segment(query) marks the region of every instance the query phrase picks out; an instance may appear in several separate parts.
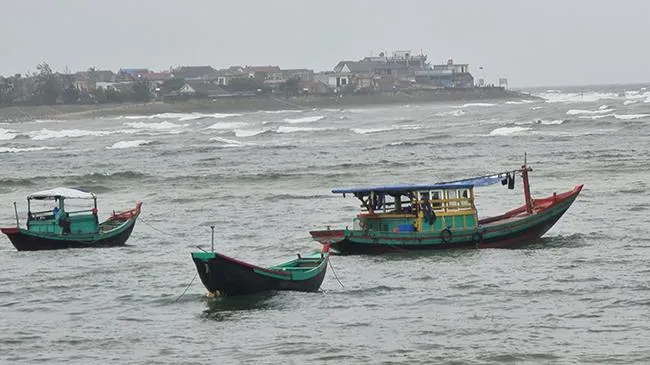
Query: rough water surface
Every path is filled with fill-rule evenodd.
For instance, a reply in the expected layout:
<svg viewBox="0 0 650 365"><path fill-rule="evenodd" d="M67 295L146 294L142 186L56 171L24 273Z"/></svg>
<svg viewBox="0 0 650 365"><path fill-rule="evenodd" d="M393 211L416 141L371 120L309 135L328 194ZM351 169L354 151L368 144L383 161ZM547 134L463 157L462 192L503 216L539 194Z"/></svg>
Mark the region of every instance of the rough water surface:
<svg viewBox="0 0 650 365"><path fill-rule="evenodd" d="M196 363L415 363L428 364L650 363L650 229L648 225L650 148L650 92L645 87L620 87L535 91L548 101L505 101L485 103L424 104L336 110L323 109L232 114L173 113L88 120L46 120L0 124L0 220L4 226L15 225L14 200L22 223L26 213L25 196L31 192L57 186L86 187L98 193L100 216L144 202L142 215L126 248L17 252L4 235L0 239L0 364L62 363L163 364ZM517 168L526 152L532 169L531 185L534 196L545 196L584 183L586 187L566 215L539 241L515 250L486 249L377 256L335 256L320 293L272 293L240 298L207 299L198 279L181 295L195 274L190 252L210 245L210 224L216 225L216 248L221 252L259 264L273 264L320 247L309 237L308 230L350 225L359 202L331 194L331 188L365 184L434 182ZM520 181L513 191L499 185L476 190L480 216L495 215L523 203Z"/></svg>

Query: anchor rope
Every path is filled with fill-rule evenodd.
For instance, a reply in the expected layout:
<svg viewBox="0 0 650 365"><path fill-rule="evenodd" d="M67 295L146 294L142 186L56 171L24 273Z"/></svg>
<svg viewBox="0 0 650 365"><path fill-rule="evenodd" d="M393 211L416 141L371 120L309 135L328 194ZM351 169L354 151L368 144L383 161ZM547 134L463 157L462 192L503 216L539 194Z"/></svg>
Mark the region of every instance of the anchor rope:
<svg viewBox="0 0 650 365"><path fill-rule="evenodd" d="M196 272L195 272L194 276L190 282L186 287L184 291L172 302L174 302L178 301L187 291L190 287L197 276L198 275L198 271Z"/></svg>
<svg viewBox="0 0 650 365"><path fill-rule="evenodd" d="M332 272L334 275L334 276L338 282L341 286L341 287L345 287L339 279L336 273L332 264L331 263L329 255L328 256L327 258L328 264L332 270Z"/></svg>

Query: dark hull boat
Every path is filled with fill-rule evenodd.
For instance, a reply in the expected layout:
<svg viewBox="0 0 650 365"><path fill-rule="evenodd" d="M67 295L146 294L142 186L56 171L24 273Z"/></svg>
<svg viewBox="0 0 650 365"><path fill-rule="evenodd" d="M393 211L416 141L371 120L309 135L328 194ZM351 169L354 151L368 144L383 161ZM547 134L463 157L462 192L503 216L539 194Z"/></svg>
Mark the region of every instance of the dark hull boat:
<svg viewBox="0 0 650 365"><path fill-rule="evenodd" d="M202 282L210 294L228 296L252 294L266 291L283 290L311 292L318 291L324 279L326 273L328 256L328 249L326 245L322 251L306 256L299 256L295 259L278 265L267 267L261 267L244 262L216 252L193 252L192 257Z"/></svg>
<svg viewBox="0 0 650 365"><path fill-rule="evenodd" d="M341 253L356 254L463 248L510 248L532 243L548 231L570 207L581 191L584 185L577 185L572 190L540 199L533 199L530 195L528 172L532 170L524 165L521 169L493 175L450 182L425 185L396 185L365 188L338 189L333 192L353 194L360 199L365 210L355 218L352 229L325 230L311 231L312 238ZM515 173L520 173L523 179L525 202L523 206L494 217L479 219L474 202L474 187L490 185L499 182L513 189Z"/></svg>
<svg viewBox="0 0 650 365"><path fill-rule="evenodd" d="M28 212L27 228L21 228L18 224L14 227L0 228L0 231L6 235L18 251L52 250L57 249L103 247L112 247L125 245L133 230L137 219L141 211L141 202L137 203L135 208L120 212L115 212L104 221L99 223L97 217L96 201L94 210L66 212L63 200L68 199L95 199L94 194L73 189L58 188L52 190L31 195L27 200L36 199L56 199L59 203L57 211L63 213L52 214L52 212Z"/></svg>

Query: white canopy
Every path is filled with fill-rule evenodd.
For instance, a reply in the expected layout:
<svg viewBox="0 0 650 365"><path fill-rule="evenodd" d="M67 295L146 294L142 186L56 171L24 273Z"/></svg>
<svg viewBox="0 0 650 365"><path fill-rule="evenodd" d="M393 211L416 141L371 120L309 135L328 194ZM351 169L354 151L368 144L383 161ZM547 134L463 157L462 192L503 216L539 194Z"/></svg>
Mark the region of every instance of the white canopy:
<svg viewBox="0 0 650 365"><path fill-rule="evenodd" d="M62 187L59 187L52 189L38 192L30 194L27 199L39 199L39 200L60 198L77 199L95 199L96 195L92 192L88 192L76 189Z"/></svg>

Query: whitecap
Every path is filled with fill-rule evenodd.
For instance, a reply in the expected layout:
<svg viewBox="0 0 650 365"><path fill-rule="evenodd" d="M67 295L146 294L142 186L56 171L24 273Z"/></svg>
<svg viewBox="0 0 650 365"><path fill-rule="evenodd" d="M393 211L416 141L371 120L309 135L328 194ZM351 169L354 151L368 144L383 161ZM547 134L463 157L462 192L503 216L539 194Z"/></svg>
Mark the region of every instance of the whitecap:
<svg viewBox="0 0 650 365"><path fill-rule="evenodd" d="M246 130L240 129L236 129L234 132L236 137L241 137L239 138L246 137L251 137L257 135L262 134L270 130L271 129L263 128L258 128L260 129Z"/></svg>
<svg viewBox="0 0 650 365"><path fill-rule="evenodd" d="M36 140L42 140L58 138L73 138L89 136L105 136L114 133L109 131L93 131L76 129L66 130L60 130L58 131L46 129L42 129L38 131L27 132L31 139Z"/></svg>
<svg viewBox="0 0 650 365"><path fill-rule="evenodd" d="M215 136L216 137L212 137L208 140L222 143L223 148L224 147L240 147L246 145L245 143L238 141Z"/></svg>
<svg viewBox="0 0 650 365"><path fill-rule="evenodd" d="M597 114L610 113L614 110L605 108L604 110L602 107L597 110L592 110L572 109L567 111L566 114L569 115L594 114Z"/></svg>
<svg viewBox="0 0 650 365"><path fill-rule="evenodd" d="M467 114L461 109L457 109L455 110L437 113L436 116L461 116L465 114Z"/></svg>
<svg viewBox="0 0 650 365"><path fill-rule="evenodd" d="M623 120L631 120L643 118L650 117L650 114L614 114L614 116L616 119Z"/></svg>
<svg viewBox="0 0 650 365"><path fill-rule="evenodd" d="M394 130L394 128L355 128L351 129L351 131L357 134L367 134L384 132Z"/></svg>
<svg viewBox="0 0 650 365"><path fill-rule="evenodd" d="M130 141L120 141L113 144L112 146L108 146L107 149L120 149L131 148L146 145L153 143L153 141L151 140L134 140Z"/></svg>
<svg viewBox="0 0 650 365"><path fill-rule="evenodd" d="M310 132L316 132L332 130L336 130L338 128L329 128L321 127L323 128L313 127L301 127L283 126L279 126L276 132L279 133L289 133Z"/></svg>
<svg viewBox="0 0 650 365"><path fill-rule="evenodd" d="M591 92L569 93L548 92L546 93L541 93L537 95L545 99L546 103L567 103L572 102L576 103L581 102L594 102L599 100L608 99L619 99L619 96L615 93Z"/></svg>
<svg viewBox="0 0 650 365"><path fill-rule="evenodd" d="M494 106L497 104L489 103L469 103L465 104L461 105L463 106L458 106L457 108L477 107L489 107Z"/></svg>
<svg viewBox="0 0 650 365"><path fill-rule="evenodd" d="M248 124L244 122L218 122L206 128L208 129L221 130L233 130L237 128L241 128L247 126Z"/></svg>
<svg viewBox="0 0 650 365"><path fill-rule="evenodd" d="M502 127L495 129L488 134L491 136L502 136L515 134L526 131L531 130L531 128L529 127L524 127L517 126L513 127Z"/></svg>
<svg viewBox="0 0 650 365"><path fill-rule="evenodd" d="M162 122L154 122L150 123L142 122L127 122L123 124L133 128L138 129L161 130L169 130L183 128L189 126L189 124L181 124L181 125L173 123L166 121Z"/></svg>
<svg viewBox="0 0 650 365"><path fill-rule="evenodd" d="M310 116L312 117L294 118L296 119L289 118L285 118L284 121L285 122L293 124L302 123L310 123L318 121L325 119L325 116Z"/></svg>
<svg viewBox="0 0 650 365"><path fill-rule="evenodd" d="M0 129L0 140L11 140L15 138L18 134L14 131L1 128Z"/></svg>
<svg viewBox="0 0 650 365"><path fill-rule="evenodd" d="M51 150L56 148L52 147L43 146L41 147L36 147L18 148L4 147L0 147L0 153L12 153L29 152L47 150Z"/></svg>

